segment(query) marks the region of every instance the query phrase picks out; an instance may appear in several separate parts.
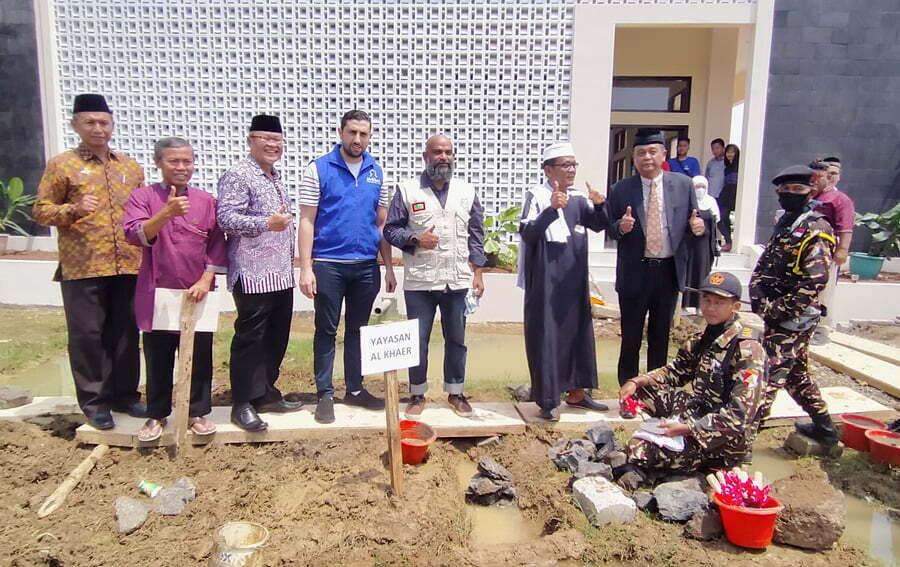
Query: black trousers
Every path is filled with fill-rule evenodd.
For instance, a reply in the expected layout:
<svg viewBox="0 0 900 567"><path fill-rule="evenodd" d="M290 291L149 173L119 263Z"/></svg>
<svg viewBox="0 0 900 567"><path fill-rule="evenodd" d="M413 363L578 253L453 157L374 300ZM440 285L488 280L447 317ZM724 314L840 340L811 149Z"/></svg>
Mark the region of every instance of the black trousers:
<svg viewBox="0 0 900 567"><path fill-rule="evenodd" d="M248 403L256 405L276 402L282 399L282 394L275 386L288 343L293 312L293 290L289 289L273 292L250 294L243 293L239 280L232 291L237 310L237 318L234 325L235 331L231 346L230 361L230 375L233 405Z"/></svg>
<svg viewBox="0 0 900 567"><path fill-rule="evenodd" d="M140 400L138 389L140 372L139 347L139 335L134 316L133 300L137 277L132 274L61 281L61 289L68 333L68 353L79 405L86 416L92 416L99 412L124 408Z"/></svg>
<svg viewBox="0 0 900 567"><path fill-rule="evenodd" d="M180 339L180 333L161 331L143 332L143 347L147 378L146 386L147 398L147 418L162 419L167 417L171 414L172 404L173 378L175 361ZM198 417L206 415L211 411L212 356L213 332L196 332L194 338L190 395L189 417Z"/></svg>
<svg viewBox="0 0 900 567"><path fill-rule="evenodd" d="M636 297L618 297L621 313L621 343L618 364L618 378L620 385L639 374L639 353L644 330L644 321L649 313L647 332L647 369L651 370L666 365L670 330L678 295L674 259L670 258L660 260L644 258L644 280L642 293Z"/></svg>

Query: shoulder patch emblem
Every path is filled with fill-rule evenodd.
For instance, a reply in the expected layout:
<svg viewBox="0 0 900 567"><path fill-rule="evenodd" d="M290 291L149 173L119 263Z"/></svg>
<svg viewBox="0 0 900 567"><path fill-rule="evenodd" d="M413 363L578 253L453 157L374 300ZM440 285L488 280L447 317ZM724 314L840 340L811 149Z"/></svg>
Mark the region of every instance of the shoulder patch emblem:
<svg viewBox="0 0 900 567"><path fill-rule="evenodd" d="M415 202L411 204L411 208L412 212L420 212L425 210L426 208L425 202Z"/></svg>
<svg viewBox="0 0 900 567"><path fill-rule="evenodd" d="M381 182L374 170L370 170L366 179L366 183L380 184Z"/></svg>

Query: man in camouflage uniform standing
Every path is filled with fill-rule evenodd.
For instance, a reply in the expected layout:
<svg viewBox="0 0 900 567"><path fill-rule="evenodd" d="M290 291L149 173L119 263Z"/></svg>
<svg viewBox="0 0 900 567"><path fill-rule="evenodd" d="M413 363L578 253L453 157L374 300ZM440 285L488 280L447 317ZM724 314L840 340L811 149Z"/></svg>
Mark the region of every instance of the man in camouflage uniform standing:
<svg viewBox="0 0 900 567"><path fill-rule="evenodd" d="M753 311L762 317L765 323L764 347L770 358L770 378L761 417L767 417L778 390L783 387L812 419L812 424L796 424L798 431L828 446L836 445L838 434L818 387L810 376L808 368L808 347L810 339L824 308L819 305L819 295L827 285L835 242L832 228L821 213L812 211L817 203L811 199L812 186L816 173L807 166L797 165L785 169L773 179L780 204L784 211L753 272L750 283L750 294Z"/></svg>
<svg viewBox="0 0 900 567"><path fill-rule="evenodd" d="M626 381L619 391L620 403L633 395L646 406L648 413L655 417L678 418L678 423L662 423L660 427L665 437L676 438L683 435L684 448L680 451L662 447L648 440L633 437L627 444L628 464L615 470L616 478L631 488L646 479L646 472L657 470L676 470L688 472L700 469L731 467L741 465L755 435L766 387L766 356L756 332L742 324L737 314L740 308L741 284L733 274L713 271L696 292L700 293L700 310L706 322L703 334L685 342L672 363ZM629 474L631 480L625 480L624 474ZM690 393L683 388L690 384Z"/></svg>

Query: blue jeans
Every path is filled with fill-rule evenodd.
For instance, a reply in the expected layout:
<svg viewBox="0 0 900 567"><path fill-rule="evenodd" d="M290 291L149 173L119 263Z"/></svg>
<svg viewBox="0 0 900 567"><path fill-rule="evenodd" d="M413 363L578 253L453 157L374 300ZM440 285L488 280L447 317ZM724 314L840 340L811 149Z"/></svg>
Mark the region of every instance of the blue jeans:
<svg viewBox="0 0 900 567"><path fill-rule="evenodd" d="M340 317L342 302L346 301L344 345L344 373L346 390L350 392L362 389L360 341L360 327L368 323L374 301L380 290L380 269L375 259L352 263L313 261L317 292L314 299L315 319L314 352L314 372L318 397L333 397L334 389L332 381L335 351L335 339Z"/></svg>
<svg viewBox="0 0 900 567"><path fill-rule="evenodd" d="M424 395L427 389L428 349L431 332L437 307L441 312L441 325L445 346L443 369L444 379L444 391L457 396L463 393L467 350L465 343L466 305L465 300L468 290L447 290L441 291L404 291L408 319L419 319L419 347L420 365L409 369L410 391L411 395Z"/></svg>

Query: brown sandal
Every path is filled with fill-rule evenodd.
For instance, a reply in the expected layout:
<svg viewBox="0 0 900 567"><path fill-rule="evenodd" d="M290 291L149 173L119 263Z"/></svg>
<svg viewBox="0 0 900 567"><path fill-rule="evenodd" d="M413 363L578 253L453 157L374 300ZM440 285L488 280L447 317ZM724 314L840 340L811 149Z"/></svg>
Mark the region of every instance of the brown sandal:
<svg viewBox="0 0 900 567"><path fill-rule="evenodd" d="M210 435L216 432L216 427L215 423L205 417L193 417L189 419L189 426L192 433L201 436Z"/></svg>
<svg viewBox="0 0 900 567"><path fill-rule="evenodd" d="M139 442L149 442L157 440L161 437L167 421L164 419L159 420L151 418L147 420L137 435Z"/></svg>

